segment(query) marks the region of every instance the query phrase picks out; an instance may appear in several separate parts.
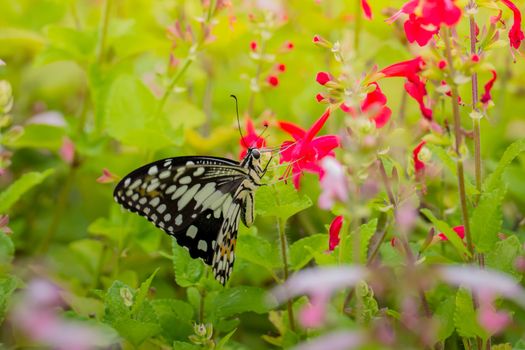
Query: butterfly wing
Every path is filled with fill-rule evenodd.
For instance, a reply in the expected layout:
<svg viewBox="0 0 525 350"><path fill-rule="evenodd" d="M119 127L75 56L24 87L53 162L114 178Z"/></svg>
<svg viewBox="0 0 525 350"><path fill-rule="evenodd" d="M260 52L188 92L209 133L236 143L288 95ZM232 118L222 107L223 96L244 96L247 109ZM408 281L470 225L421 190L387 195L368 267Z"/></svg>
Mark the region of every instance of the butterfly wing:
<svg viewBox="0 0 525 350"><path fill-rule="evenodd" d="M167 233L175 237L180 245L188 248L192 258L201 258L208 264L212 265L216 251L222 249L217 239L222 235L228 237L237 233L239 210L231 210L239 206L234 194L248 176L238 163L224 158L206 157L177 157L165 159L148 164L132 172L123 178L115 188L114 195L117 202L127 209L145 217ZM232 223L237 224L233 230Z"/></svg>

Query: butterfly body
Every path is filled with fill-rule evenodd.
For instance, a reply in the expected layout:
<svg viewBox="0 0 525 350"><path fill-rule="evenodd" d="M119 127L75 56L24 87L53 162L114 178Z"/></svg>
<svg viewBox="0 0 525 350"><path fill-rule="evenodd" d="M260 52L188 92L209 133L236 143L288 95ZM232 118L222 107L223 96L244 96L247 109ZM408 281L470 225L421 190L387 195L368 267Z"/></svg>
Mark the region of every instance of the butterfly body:
<svg viewBox="0 0 525 350"><path fill-rule="evenodd" d="M146 218L168 234L174 236L178 244L187 248L192 258L201 258L207 264L212 266L215 278L224 285L231 273L235 257L235 250L239 219L247 226L253 225L254 216L254 192L261 184L261 179L267 170L261 167L259 150L251 148L240 163L226 158L198 156L167 158L145 165L133 171L122 179L114 190L115 200L125 208Z"/></svg>

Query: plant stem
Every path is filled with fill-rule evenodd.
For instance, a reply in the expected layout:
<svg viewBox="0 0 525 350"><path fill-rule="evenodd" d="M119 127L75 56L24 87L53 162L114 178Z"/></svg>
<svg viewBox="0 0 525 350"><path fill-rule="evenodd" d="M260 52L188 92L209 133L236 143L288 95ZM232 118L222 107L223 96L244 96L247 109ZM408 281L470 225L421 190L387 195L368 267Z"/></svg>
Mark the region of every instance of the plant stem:
<svg viewBox="0 0 525 350"><path fill-rule="evenodd" d="M193 53L194 52L190 52L183 65L181 68L173 78L164 92L160 100L156 111L154 116L159 116L169 96L177 83L189 67L194 60ZM195 51L197 50L198 46L196 46L194 50Z"/></svg>
<svg viewBox="0 0 525 350"><path fill-rule="evenodd" d="M396 201L392 191L386 170L382 161L382 160L378 158L377 164L378 163L381 176L384 183L386 192L390 202L393 207L396 208Z"/></svg>
<svg viewBox="0 0 525 350"><path fill-rule="evenodd" d="M477 190L481 193L482 176L481 173L481 160L480 129L480 118L473 118L474 140L475 177ZM478 82L478 78L477 73L473 73L471 82L472 88L472 105L473 111L477 112L478 110L477 106L479 101ZM476 24L474 16L470 14L470 50L472 55L476 54ZM477 205L479 198L479 194L475 196L474 203L475 207ZM476 6L475 2L471 0L469 6L474 7Z"/></svg>
<svg viewBox="0 0 525 350"><path fill-rule="evenodd" d="M97 45L97 59L99 65L103 62L106 43L108 26L109 26L110 12L111 7L112 3L112 0L106 0L105 5L103 9L101 22L100 24L100 28Z"/></svg>
<svg viewBox="0 0 525 350"><path fill-rule="evenodd" d="M283 265L284 280L286 281L289 276L288 264L287 253L287 241L285 233L285 225L286 223L284 219L278 218L278 222L277 224L279 236L280 240ZM292 301L288 299L287 304L287 309L290 326L291 331L295 331L295 324L293 310L292 305Z"/></svg>
<svg viewBox="0 0 525 350"><path fill-rule="evenodd" d="M450 71L450 81L451 95L452 111L454 120L455 150L457 158L457 168L458 186L463 223L467 240L467 247L473 258L474 254L474 250L470 228L467 203L467 199L465 186L463 162L460 147L461 147L462 137L460 114L458 102L458 90L456 84L454 83L455 71L453 64L453 61L451 47L451 37L449 29L445 26L441 29L444 33L443 38L445 45L445 51Z"/></svg>
<svg viewBox="0 0 525 350"><path fill-rule="evenodd" d="M355 8L356 12L355 14L356 22L355 20L354 39L354 50L356 54L359 50L360 40L360 35L362 23L362 15L361 4L361 0L355 0Z"/></svg>

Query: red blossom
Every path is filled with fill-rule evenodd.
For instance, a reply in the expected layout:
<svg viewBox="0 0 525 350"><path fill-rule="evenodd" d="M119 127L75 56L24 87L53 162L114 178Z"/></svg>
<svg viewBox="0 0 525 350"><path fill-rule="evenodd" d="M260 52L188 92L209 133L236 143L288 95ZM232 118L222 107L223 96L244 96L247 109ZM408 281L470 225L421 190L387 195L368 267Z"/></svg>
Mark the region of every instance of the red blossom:
<svg viewBox="0 0 525 350"><path fill-rule="evenodd" d="M426 143L423 139L415 148L414 148L412 152L414 164L414 168L416 175L416 176L420 175L424 172L425 168L425 163L419 159L419 154Z"/></svg>
<svg viewBox="0 0 525 350"><path fill-rule="evenodd" d="M515 49L519 49L521 42L525 39L525 35L521 29L521 24L522 18L521 14L519 10L513 2L509 0L501 0L513 13L514 21L512 26L508 34L511 46Z"/></svg>
<svg viewBox="0 0 525 350"><path fill-rule="evenodd" d="M455 231L459 238L464 239L465 235L465 230L463 225L459 225L461 226L456 226L451 229L454 231ZM438 237L443 241L448 241L448 239L446 235L442 232L438 234Z"/></svg>
<svg viewBox="0 0 525 350"><path fill-rule="evenodd" d="M368 0L361 0L361 5L363 12L363 13L367 19L372 19L372 13L371 8L367 1Z"/></svg>
<svg viewBox="0 0 525 350"><path fill-rule="evenodd" d="M390 18L395 21L402 13L409 15L404 27L407 38L411 43L415 41L421 46L426 45L433 35L438 33L441 25L445 25L451 27L457 24L461 17L461 9L456 4L454 0L411 0L404 4L400 11Z"/></svg>
<svg viewBox="0 0 525 350"><path fill-rule="evenodd" d="M440 60L438 63L438 68L442 70L445 68L446 68L447 64L448 63L444 60Z"/></svg>
<svg viewBox="0 0 525 350"><path fill-rule="evenodd" d="M320 93L319 92L316 96L316 98L317 102L321 102L325 100L325 97Z"/></svg>
<svg viewBox="0 0 525 350"><path fill-rule="evenodd" d="M472 62L476 62L476 63L480 61L480 59L479 55L475 54L474 53L471 57Z"/></svg>
<svg viewBox="0 0 525 350"><path fill-rule="evenodd" d="M251 41L250 44L250 49L255 52L257 50L258 46L257 42L255 41Z"/></svg>
<svg viewBox="0 0 525 350"><path fill-rule="evenodd" d="M332 80L332 76L329 73L325 72L318 72L316 78L316 80L320 85L324 85L328 82Z"/></svg>
<svg viewBox="0 0 525 350"><path fill-rule="evenodd" d="M284 176L288 176L289 172L292 173L294 185L297 189L300 187L300 179L304 171L316 173L320 176L324 173L318 162L325 157L334 155L333 149L340 145L339 137L335 135L328 135L316 137L316 135L324 125L330 114L330 109L327 109L325 113L311 126L309 130L305 130L298 126L292 123L282 121L278 122L279 127L293 137L295 141L286 141L282 143L280 163L288 162L289 166Z"/></svg>
<svg viewBox="0 0 525 350"><path fill-rule="evenodd" d="M316 35L313 37L313 42L316 43L320 42L321 40L320 36Z"/></svg>
<svg viewBox="0 0 525 350"><path fill-rule="evenodd" d="M491 93L491 91L495 82L497 78L497 74L495 70L491 70L492 76L492 78L485 84L484 89L484 93L481 98L481 103L486 104L490 101L492 100Z"/></svg>
<svg viewBox="0 0 525 350"><path fill-rule="evenodd" d="M290 50L294 49L294 45L293 42L289 41L285 43L285 45L286 49Z"/></svg>
<svg viewBox="0 0 525 350"><path fill-rule="evenodd" d="M280 72L285 72L286 70L286 65L282 63L281 63L277 65L277 70Z"/></svg>
<svg viewBox="0 0 525 350"><path fill-rule="evenodd" d="M342 227L343 221L343 216L339 215L341 216L338 216L331 222L329 230L329 251L333 251L337 246L339 244L340 240L339 234Z"/></svg>
<svg viewBox="0 0 525 350"><path fill-rule="evenodd" d="M274 87L278 86L279 82L279 81L278 77L274 75L271 75L267 77L267 80L268 84Z"/></svg>
<svg viewBox="0 0 525 350"><path fill-rule="evenodd" d="M241 151L238 157L241 159L245 157L247 152L247 149L251 147L261 148L266 146L266 140L258 135L254 127L253 121L247 117L246 122L246 133L240 141Z"/></svg>
<svg viewBox="0 0 525 350"><path fill-rule="evenodd" d="M375 82L369 85L375 85L375 89L367 94L365 98L361 104L361 111L364 113L371 113L370 118L374 121L377 128L382 128L389 120L391 116L392 112L390 108L385 105L387 101L386 97L381 90L378 84ZM350 107L343 103L340 108L346 113L355 116L356 112Z"/></svg>
<svg viewBox="0 0 525 350"><path fill-rule="evenodd" d="M389 66L380 71L385 77L402 77L406 78L405 89L409 95L417 101L420 107L421 112L424 117L429 120L432 120L432 110L426 106L424 99L427 95L426 86L418 74L420 73L425 64L421 56L415 58L410 60L400 62Z"/></svg>

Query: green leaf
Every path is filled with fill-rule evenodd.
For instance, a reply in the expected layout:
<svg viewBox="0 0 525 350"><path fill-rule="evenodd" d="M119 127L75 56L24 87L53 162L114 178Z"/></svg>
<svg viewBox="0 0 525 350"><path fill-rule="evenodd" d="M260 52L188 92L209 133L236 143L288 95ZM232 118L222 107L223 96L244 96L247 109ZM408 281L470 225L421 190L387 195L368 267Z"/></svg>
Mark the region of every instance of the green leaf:
<svg viewBox="0 0 525 350"><path fill-rule="evenodd" d="M467 289L461 288L457 291L456 298L456 307L454 315L454 321L455 327L459 335L463 337L470 338L480 337L484 339L487 339L487 334L483 328L479 324L477 320L477 316L473 306L473 301L470 293Z"/></svg>
<svg viewBox="0 0 525 350"><path fill-rule="evenodd" d="M321 253L327 250L328 246L328 235L324 234L316 234L311 236L303 238L293 243L290 247L290 268L293 270L299 270L311 261L315 257L316 253Z"/></svg>
<svg viewBox="0 0 525 350"><path fill-rule="evenodd" d="M62 146L63 140L66 135L66 132L64 128L45 124L29 124L23 128L23 131L19 133L6 133L1 141L5 145L14 148L41 148L56 151Z"/></svg>
<svg viewBox="0 0 525 350"><path fill-rule="evenodd" d="M150 276L147 280L142 283L137 292L133 306L132 311L132 315L136 315L139 310L140 310L147 295L148 294L151 283L159 270L159 268L157 268Z"/></svg>
<svg viewBox="0 0 525 350"><path fill-rule="evenodd" d="M2 232L0 230L0 271L2 270L1 266L8 266L12 261L14 256L15 248L13 243L10 237Z"/></svg>
<svg viewBox="0 0 525 350"><path fill-rule="evenodd" d="M0 279L0 326L4 319L10 297L17 287L17 279L13 276L9 276ZM1 257L1 251L0 254Z"/></svg>
<svg viewBox="0 0 525 350"><path fill-rule="evenodd" d="M457 173L457 165L456 163L450 154L448 154L444 148L431 144L427 143L426 146L430 149L433 154L436 154L441 161L445 166L450 171L455 177ZM472 183L469 178L465 177L465 188L468 195L478 194L480 192L476 188Z"/></svg>
<svg viewBox="0 0 525 350"><path fill-rule="evenodd" d="M80 259L84 262L86 266L92 274L96 274L100 266L102 256L103 252L103 246L102 242L96 240L90 239L83 239L72 242L69 246L72 252Z"/></svg>
<svg viewBox="0 0 525 350"><path fill-rule="evenodd" d="M104 298L105 307L105 311L104 320L109 323L112 324L120 319L129 319L131 315L131 306L134 299L135 294L134 290L122 282L120 281L114 281L110 288L108 290ZM129 293L131 300L128 301L125 297Z"/></svg>
<svg viewBox="0 0 525 350"><path fill-rule="evenodd" d="M312 202L309 197L300 194L291 185L287 185L281 182L276 185L260 187L257 191L255 200L257 213L263 216L271 216L280 218L285 220L297 213L311 206Z"/></svg>
<svg viewBox="0 0 525 350"><path fill-rule="evenodd" d="M265 239L257 235L249 234L239 234L237 243L236 252L237 258L243 259L256 265L264 267L271 271L271 270L282 266L282 261L279 255L276 245L269 242Z"/></svg>
<svg viewBox="0 0 525 350"><path fill-rule="evenodd" d="M498 234L501 228L503 220L501 206L506 190L502 188L497 188L492 191L483 193L480 199L477 207L473 210L470 221L473 244L478 252L482 253L491 251L498 240Z"/></svg>
<svg viewBox="0 0 525 350"><path fill-rule="evenodd" d="M105 121L108 134L123 143L136 146L143 149L156 150L176 143L167 136L173 131L170 127L163 114L159 116L154 115L156 109L157 103L156 99L140 81L134 77L129 75L123 75L116 78L111 87L106 102Z"/></svg>
<svg viewBox="0 0 525 350"><path fill-rule="evenodd" d="M203 348L201 346L186 342L179 341L175 341L173 344L173 349L176 350L203 350Z"/></svg>
<svg viewBox="0 0 525 350"><path fill-rule="evenodd" d="M437 219L430 210L426 209L422 209L421 211L436 227L438 231L443 232L451 243L461 256L465 255L469 257L471 256L470 252L467 249L463 242L453 230L446 222Z"/></svg>
<svg viewBox="0 0 525 350"><path fill-rule="evenodd" d="M519 281L522 279L522 273L516 270L515 263L516 259L523 254L523 246L516 235L513 235L504 240L497 242L492 250L487 253L485 257L485 262L488 267L504 272L512 276Z"/></svg>
<svg viewBox="0 0 525 350"><path fill-rule="evenodd" d="M456 298L454 295L450 295L439 302L434 312L433 318L436 320L436 324L439 325L437 336L440 341L443 341L449 337L454 331L454 316L456 305Z"/></svg>
<svg viewBox="0 0 525 350"><path fill-rule="evenodd" d="M273 302L267 300L268 294L264 289L255 287L241 286L221 290L213 300L211 307L212 312L218 320L238 314L246 312L254 312L260 314L268 312L271 308Z"/></svg>
<svg viewBox="0 0 525 350"><path fill-rule="evenodd" d="M190 103L185 101L177 101L169 104L168 108L164 109L171 111L167 116L167 119L171 125L172 129L177 130L181 128L194 128L200 126L204 123L206 119L206 115L201 109Z"/></svg>
<svg viewBox="0 0 525 350"><path fill-rule="evenodd" d="M222 350L228 341L233 335L236 332L237 328L235 328L227 334L221 338L221 340L217 343L216 350Z"/></svg>
<svg viewBox="0 0 525 350"><path fill-rule="evenodd" d="M204 262L200 259L192 259L188 251L184 248L178 245L175 239L172 240L173 258L173 264L175 275L175 279L178 285L182 287L188 287L194 285L196 285L204 274L205 269Z"/></svg>
<svg viewBox="0 0 525 350"><path fill-rule="evenodd" d="M148 339L158 334L162 331L159 325L155 323L143 322L137 320L131 319L121 319L112 324L113 328L118 331L118 333L136 347L138 346Z"/></svg>
<svg viewBox="0 0 525 350"><path fill-rule="evenodd" d="M150 302L158 318L159 324L162 329L162 335L170 342L177 340L187 340L189 335L193 333L192 321L194 313L191 305L183 301L174 299L157 299Z"/></svg>
<svg viewBox="0 0 525 350"><path fill-rule="evenodd" d="M357 232L353 232L349 235L345 235L342 240L340 244L334 251L335 256L339 256L339 251L342 250L341 253L342 261L347 263L352 262L355 255L354 244L357 240L359 243L359 257L360 263L366 263L368 256L368 250L370 241L376 231L378 220L374 219L360 226Z"/></svg>
<svg viewBox="0 0 525 350"><path fill-rule="evenodd" d="M486 179L483 184L483 188L485 192L490 192L499 187L502 180L501 179L503 174L506 169L515 158L521 153L525 151L525 139L522 139L515 142L508 147L505 151L498 164L496 168Z"/></svg>
<svg viewBox="0 0 525 350"><path fill-rule="evenodd" d="M15 182L9 186L6 190L0 193L0 213L6 212L22 195L28 191L33 187L41 183L50 175L55 171L53 169L49 169L43 172L30 172L23 175Z"/></svg>

